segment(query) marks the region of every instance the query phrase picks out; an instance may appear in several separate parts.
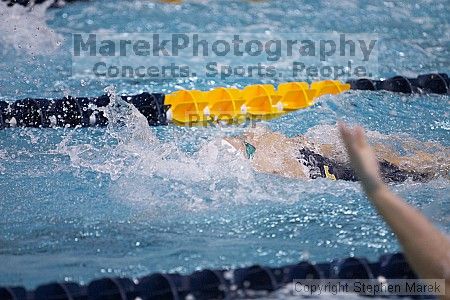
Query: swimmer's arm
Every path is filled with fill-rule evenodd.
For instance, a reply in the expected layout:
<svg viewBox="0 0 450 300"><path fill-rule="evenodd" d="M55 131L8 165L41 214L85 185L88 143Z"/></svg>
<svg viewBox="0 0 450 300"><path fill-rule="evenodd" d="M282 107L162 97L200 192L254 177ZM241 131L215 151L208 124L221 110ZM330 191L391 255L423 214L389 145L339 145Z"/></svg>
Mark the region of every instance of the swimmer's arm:
<svg viewBox="0 0 450 300"><path fill-rule="evenodd" d="M446 148L436 143L423 143L417 142L422 147L421 150L415 149L412 155L404 156L397 154L394 149L382 144L374 144L372 147L380 160L385 160L394 165L404 170L417 173L446 177L450 169L450 148ZM429 153L422 150L427 148L429 147L440 148L439 154ZM410 148L409 151L413 151Z"/></svg>
<svg viewBox="0 0 450 300"><path fill-rule="evenodd" d="M430 221L416 209L409 205L402 199L389 190L382 180L378 168L378 162L373 151L367 143L362 128L358 127L355 131L351 130L344 125L340 125L341 134L347 149L353 166L358 176L365 191L378 211L391 228L398 238L404 250L406 258L412 267L421 278L438 279L445 279L447 292L450 291L450 242L447 236L442 233L432 225Z"/></svg>
<svg viewBox="0 0 450 300"><path fill-rule="evenodd" d="M372 202L396 235L403 248L409 263L421 278L442 279L446 279L447 292L450 287L450 240L436 228L416 209L409 205L402 199L389 190L387 186L384 184L371 191L368 195Z"/></svg>

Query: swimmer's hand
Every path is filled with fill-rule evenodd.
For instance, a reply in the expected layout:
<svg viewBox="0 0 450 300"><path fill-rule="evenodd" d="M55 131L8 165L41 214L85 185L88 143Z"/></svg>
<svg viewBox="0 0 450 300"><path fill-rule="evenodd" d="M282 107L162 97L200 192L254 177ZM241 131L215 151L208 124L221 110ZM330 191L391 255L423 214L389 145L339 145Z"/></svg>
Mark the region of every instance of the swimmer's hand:
<svg viewBox="0 0 450 300"><path fill-rule="evenodd" d="M377 210L388 224L397 237L402 247L406 257L413 270L418 274L420 278L440 278L445 280L445 290L450 290L450 241L446 235L438 230L427 218L416 209L408 204L401 198L389 190L382 180L379 170L378 162L373 151L367 142L362 128L358 126L352 129L343 124L338 125L343 141L347 149L351 162L356 173L360 180L363 187ZM448 294L441 296L442 299L449 299Z"/></svg>
<svg viewBox="0 0 450 300"><path fill-rule="evenodd" d="M347 150L352 165L357 175L357 176L366 192L370 195L384 185L380 173L378 161L373 150L367 142L363 128L359 126L350 129L346 124L339 123L338 126L341 136Z"/></svg>

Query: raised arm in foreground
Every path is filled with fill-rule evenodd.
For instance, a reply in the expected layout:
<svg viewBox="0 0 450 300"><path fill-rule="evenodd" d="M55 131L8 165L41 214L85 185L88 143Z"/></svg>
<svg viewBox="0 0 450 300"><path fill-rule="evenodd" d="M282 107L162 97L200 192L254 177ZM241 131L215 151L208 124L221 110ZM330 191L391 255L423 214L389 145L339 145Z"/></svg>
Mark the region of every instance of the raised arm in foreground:
<svg viewBox="0 0 450 300"><path fill-rule="evenodd" d="M408 204L401 198L389 190L388 186L382 181L379 170L378 163L374 153L366 140L363 129L359 126L353 129L348 128L345 124L339 124L340 133L346 147L353 167L366 193L378 211L396 235L403 248L406 258L416 273L423 279L445 279L446 283L446 294L449 295L450 291L450 241L448 237L437 229L427 218L416 209Z"/></svg>

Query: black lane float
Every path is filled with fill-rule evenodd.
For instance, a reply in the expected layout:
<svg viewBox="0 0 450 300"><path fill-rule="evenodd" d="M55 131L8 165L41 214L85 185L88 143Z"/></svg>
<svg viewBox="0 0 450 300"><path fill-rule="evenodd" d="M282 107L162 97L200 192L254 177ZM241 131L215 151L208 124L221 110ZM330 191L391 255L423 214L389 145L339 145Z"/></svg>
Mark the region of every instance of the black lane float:
<svg viewBox="0 0 450 300"><path fill-rule="evenodd" d="M358 90L383 90L408 94L415 93L449 94L450 81L448 75L443 73L438 73L434 74L428 74L420 75L416 78L409 78L401 76L397 76L384 80L359 79L355 80L350 80L347 82L351 84L351 89Z"/></svg>
<svg viewBox="0 0 450 300"><path fill-rule="evenodd" d="M386 91L409 94L418 93L449 94L450 81L448 74L423 74L415 78L397 76L384 80L359 79L349 80L346 85L338 81L328 80L313 83L299 82L283 83L278 86L277 91L273 85L261 84L249 86L242 90L226 88L217 88L208 92L183 90L166 95L158 93L145 93L129 96L120 96L123 100L134 105L146 118L150 126L157 126L166 125L170 122L185 125L195 125L191 115L199 116L198 120L207 121L233 121L256 117L274 118L293 110L306 108L312 105L315 99L323 95L342 93L350 89L355 90ZM110 104L110 98L106 95L98 97L67 97L60 99L38 99L28 98L12 102L0 101L0 129L15 127L36 127L40 128L57 127L77 127L106 126L108 121L104 114L103 108Z"/></svg>
<svg viewBox="0 0 450 300"><path fill-rule="evenodd" d="M36 99L28 98L9 103L0 100L0 128L17 127L36 127L40 128L59 127L75 127L106 126L108 121L104 114L103 109L110 104L110 97L106 95L94 98L87 98L83 97L77 98L71 97L67 97L60 99ZM166 112L169 107L164 105L164 94L157 94L143 93L138 95L128 96L120 96L123 100L134 105L146 118L150 126L167 125Z"/></svg>
<svg viewBox="0 0 450 300"><path fill-rule="evenodd" d="M25 7L36 4L41 4L45 2L53 2L50 6L51 8L55 8L63 6L65 3L69 3L77 1L91 1L89 0L2 0L2 2L6 2L8 7L9 6L20 5Z"/></svg>
<svg viewBox="0 0 450 300"><path fill-rule="evenodd" d="M338 279L344 283L348 280L356 279L379 283L389 284L393 280L414 280L418 278L412 270L401 253L382 255L377 262L371 262L365 258L351 257L316 264L306 261L296 264L273 268L256 265L250 267L232 270L212 270L208 269L196 272L189 275L156 273L133 280L129 278L111 277L94 280L85 286L74 282L52 283L39 286L34 290L27 290L22 287L0 287L0 300L46 300L51 299L66 300L102 300L106 299L123 300L141 299L146 300L169 299L179 300L184 299L221 299L254 298L258 295L273 292L291 283L295 280L316 279ZM392 296L396 298L395 293L383 295L388 297ZM356 290L349 290L364 295L368 295Z"/></svg>

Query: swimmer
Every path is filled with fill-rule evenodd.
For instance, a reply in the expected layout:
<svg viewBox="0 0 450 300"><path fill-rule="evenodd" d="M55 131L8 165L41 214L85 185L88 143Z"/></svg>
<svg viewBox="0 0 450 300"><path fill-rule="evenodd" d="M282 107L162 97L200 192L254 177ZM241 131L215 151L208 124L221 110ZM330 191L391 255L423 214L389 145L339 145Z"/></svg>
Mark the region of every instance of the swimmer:
<svg viewBox="0 0 450 300"><path fill-rule="evenodd" d="M405 256L413 270L423 279L444 279L446 295L440 295L440 299L450 299L450 241L448 236L441 232L419 211L407 203L401 198L392 192L384 182L381 175L377 157L367 142L364 131L360 126L352 129L340 123L339 128L341 136L356 174L360 181L363 188L372 203L397 237L403 249Z"/></svg>
<svg viewBox="0 0 450 300"><path fill-rule="evenodd" d="M240 136L225 138L221 143L237 151L244 157L249 160L253 168L259 172L275 174L286 177L307 179L326 178L333 180L357 181L358 177L351 167L342 144L338 141L334 143L330 141L321 141L303 136L289 138L279 133L269 131L260 125ZM427 181L440 176L447 177L450 169L450 147L445 147L437 143L427 143L412 139L405 141L397 137L397 142L401 143L402 150L411 154L403 157L394 148L387 143L375 142L372 146L375 150L379 163L382 176L385 182L403 182L407 180L418 181ZM395 139L395 137L385 136L376 134L384 140ZM424 152L424 149L435 149L433 153ZM338 131L334 128L334 136L338 136Z"/></svg>

